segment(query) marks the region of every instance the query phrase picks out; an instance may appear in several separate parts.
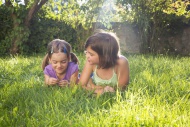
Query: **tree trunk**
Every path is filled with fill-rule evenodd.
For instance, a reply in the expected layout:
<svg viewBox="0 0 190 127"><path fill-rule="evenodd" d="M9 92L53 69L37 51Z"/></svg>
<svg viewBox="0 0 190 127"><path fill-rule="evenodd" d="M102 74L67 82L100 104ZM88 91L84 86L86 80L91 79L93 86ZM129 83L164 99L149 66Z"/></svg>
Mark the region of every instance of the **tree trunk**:
<svg viewBox="0 0 190 127"><path fill-rule="evenodd" d="M23 32L25 32L25 29L28 29L30 25L30 22L33 17L39 10L48 0L35 0L31 7L31 9L30 7L28 13L25 18L24 20L23 18L24 23L24 27L25 26L23 30L19 31L20 32L16 34L19 35L23 35ZM17 43L19 42L20 43L24 43L23 41L24 37L27 37L25 36L15 36L12 40L12 45L10 51L11 54L15 54L19 52L19 48ZM17 31L16 28L19 27L20 24L16 21L18 17L17 16L14 12L11 15L11 16L13 20L13 29L12 34ZM5 2L6 6L10 7L14 7L13 6L10 0L6 0ZM28 0L25 0L25 6L29 5L28 4Z"/></svg>
<svg viewBox="0 0 190 127"><path fill-rule="evenodd" d="M19 41L19 38L18 37L14 37L12 40L12 45L10 49L10 54L14 54L18 53L18 45L15 43ZM13 30L11 34L14 34L14 31L16 31L16 29L19 25L18 22L16 22L17 17L16 14L12 14L11 16L13 20Z"/></svg>
<svg viewBox="0 0 190 127"><path fill-rule="evenodd" d="M12 45L10 49L10 53L13 54L17 53L18 51L18 47L16 43L17 39L18 38L12 38ZM15 13L14 14L14 10L11 15L11 17L13 21L13 29L11 33L12 34L14 34L15 29L19 26L18 22L16 22L17 17ZM9 8L14 8L10 0L5 0L5 5Z"/></svg>
<svg viewBox="0 0 190 127"><path fill-rule="evenodd" d="M41 0L38 0L34 1L34 2L30 9L29 10L24 22L25 26L29 27L30 26L30 22L32 18L37 11L39 11L39 9L49 0L43 0L39 1Z"/></svg>

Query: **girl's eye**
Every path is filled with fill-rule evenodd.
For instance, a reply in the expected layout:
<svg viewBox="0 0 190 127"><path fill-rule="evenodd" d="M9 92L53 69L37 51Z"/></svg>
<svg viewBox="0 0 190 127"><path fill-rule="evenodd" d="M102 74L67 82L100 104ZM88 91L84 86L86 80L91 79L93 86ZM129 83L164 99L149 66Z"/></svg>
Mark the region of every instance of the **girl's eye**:
<svg viewBox="0 0 190 127"><path fill-rule="evenodd" d="M84 54L87 54L87 51L84 51Z"/></svg>
<svg viewBox="0 0 190 127"><path fill-rule="evenodd" d="M64 60L60 62L63 64L67 62L67 61L68 60Z"/></svg>
<svg viewBox="0 0 190 127"><path fill-rule="evenodd" d="M94 54L90 53L89 52L90 56L94 56Z"/></svg>
<svg viewBox="0 0 190 127"><path fill-rule="evenodd" d="M85 55L90 54L90 56L91 56L95 55L87 51L84 51Z"/></svg>
<svg viewBox="0 0 190 127"><path fill-rule="evenodd" d="M53 64L56 64L58 62L54 61L53 60Z"/></svg>

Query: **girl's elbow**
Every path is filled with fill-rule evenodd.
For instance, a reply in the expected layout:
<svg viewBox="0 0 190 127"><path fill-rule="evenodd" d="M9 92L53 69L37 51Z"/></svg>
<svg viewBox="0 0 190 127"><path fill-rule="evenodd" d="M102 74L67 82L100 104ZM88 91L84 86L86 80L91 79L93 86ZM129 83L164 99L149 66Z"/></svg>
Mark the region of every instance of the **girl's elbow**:
<svg viewBox="0 0 190 127"><path fill-rule="evenodd" d="M127 85L122 85L124 86L120 87L120 90L123 91L127 88Z"/></svg>
<svg viewBox="0 0 190 127"><path fill-rule="evenodd" d="M124 83L119 86L119 89L123 91L124 90L127 88L128 84L128 82L126 83Z"/></svg>

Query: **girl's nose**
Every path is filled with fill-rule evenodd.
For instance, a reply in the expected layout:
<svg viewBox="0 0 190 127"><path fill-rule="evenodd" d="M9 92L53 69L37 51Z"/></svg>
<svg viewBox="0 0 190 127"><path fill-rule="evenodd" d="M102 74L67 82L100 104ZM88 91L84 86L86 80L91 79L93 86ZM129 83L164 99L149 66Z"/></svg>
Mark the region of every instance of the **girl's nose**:
<svg viewBox="0 0 190 127"><path fill-rule="evenodd" d="M86 58L90 57L89 56L89 53L86 53Z"/></svg>
<svg viewBox="0 0 190 127"><path fill-rule="evenodd" d="M61 63L58 63L58 67L61 67Z"/></svg>

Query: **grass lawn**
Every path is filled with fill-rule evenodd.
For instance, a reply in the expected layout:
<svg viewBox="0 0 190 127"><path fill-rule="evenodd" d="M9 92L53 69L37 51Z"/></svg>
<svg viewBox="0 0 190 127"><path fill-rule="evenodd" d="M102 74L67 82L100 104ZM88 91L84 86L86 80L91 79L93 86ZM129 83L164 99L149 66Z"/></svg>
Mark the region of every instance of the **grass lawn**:
<svg viewBox="0 0 190 127"><path fill-rule="evenodd" d="M43 83L43 73L41 66L43 55L36 54L38 55L26 56L28 57L22 56L0 58L0 127L43 127L47 126L52 127L61 127L65 126L70 127L110 127L114 126L123 127L163 127L190 127L190 57L178 57L158 55L126 55L129 61L130 67L130 83L127 90L123 92L112 93L107 93L101 96L95 96L90 92L84 90L77 86L73 88L45 87ZM81 70L85 59L83 54L78 54L80 61L80 72Z"/></svg>

